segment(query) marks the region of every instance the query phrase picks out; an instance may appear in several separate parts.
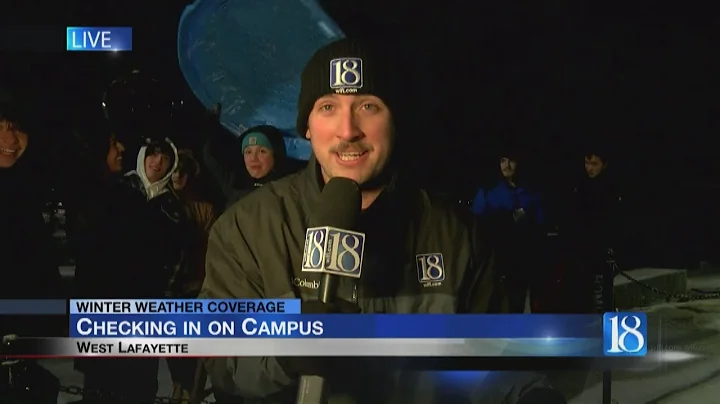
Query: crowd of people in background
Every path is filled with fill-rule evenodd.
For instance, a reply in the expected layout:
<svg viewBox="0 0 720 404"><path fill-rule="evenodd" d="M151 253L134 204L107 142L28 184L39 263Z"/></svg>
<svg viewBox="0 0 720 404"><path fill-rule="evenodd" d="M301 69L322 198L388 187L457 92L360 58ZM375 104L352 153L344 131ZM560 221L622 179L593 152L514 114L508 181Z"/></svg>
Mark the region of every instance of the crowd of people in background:
<svg viewBox="0 0 720 404"><path fill-rule="evenodd" d="M56 151L59 157L77 159L74 164L63 167L45 184L55 190L65 209L65 224L75 270L73 296L66 296L51 238L44 223L42 212L48 191L39 189L40 184L29 182L41 170L42 158L27 158L38 148L31 101L4 89L0 95L0 182L5 190L0 198L3 213L0 245L4 262L2 276L13 281L13 288L3 288L2 298L162 298L196 298L204 281L205 255L210 228L223 210L262 185L289 173L283 135L277 128L267 125L251 128L239 137L221 128L217 120L220 110L209 111L208 125L197 130L209 133L201 150L178 149L169 136L160 138L151 130L132 133L136 137L144 137L143 144L134 156L124 142L127 137L113 131L108 122L98 121L91 133L77 131L66 139L71 145ZM85 403L106 402L108 396L138 402L153 398L157 390L158 359L98 360L76 360L76 368L85 374ZM175 384L174 398L188 400L199 368L196 360L175 359L167 361ZM36 318L15 318L2 324L1 335L57 335L65 325L38 322ZM209 194L205 170L223 198L216 202ZM195 154L204 156L200 162Z"/></svg>
<svg viewBox="0 0 720 404"><path fill-rule="evenodd" d="M523 158L523 150L510 147L498 156L499 180L493 186L479 189L473 200L471 208L473 214L493 235L496 257L509 298L510 311L515 313L532 312L601 312L606 308L601 291L612 289L612 276L604 276L608 269L606 261L625 245L617 225L623 218L622 199L606 173L609 163L608 154L596 145L576 157L579 166L584 159L585 175L579 183L569 186L566 193L555 198L549 198L526 179L527 160ZM550 237L558 236L557 231L562 234L565 261L559 262L550 247ZM553 289L551 282L559 282L559 274L564 278L562 290ZM547 211L562 212L552 223L548 219ZM554 265L562 265L566 267L562 274L552 270ZM552 298L554 292L560 293Z"/></svg>
<svg viewBox="0 0 720 404"><path fill-rule="evenodd" d="M202 127L192 128L206 137L200 150L178 149L170 132L158 130L158 125L136 126L132 137L143 140L136 153L125 142L128 136L103 119L90 131L76 132L66 149L57 151L79 162L71 173L59 168L51 182L59 192L66 211L67 232L75 264L75 293L76 298L192 298L200 295L206 272L206 253L212 227L221 215L249 194L296 171L288 160L282 131L268 124L247 129L238 137L219 124L220 106L208 112ZM558 226L575 253L564 276L569 280L562 293L553 297L569 304L540 302L534 297L542 295L542 288L556 280L550 259L543 254L549 234L558 229L549 226L546 213L548 203L541 190L524 181L525 161L522 148L512 147L497 156L499 179L493 186L479 189L471 205L472 215L490 237L496 252L496 273L493 281L507 290L510 312L520 313L537 311L596 312L606 310L608 301L597 293L611 277L604 264L607 252L614 242L609 219L619 217L617 210L621 199L605 176L609 162L605 153L595 148L577 156L577 166L585 165L586 180L567 191L564 221ZM3 279L12 279L13 288L3 288L3 298L63 297L60 277L43 224L37 185L27 180L38 160L28 161L36 146L34 120L24 100L6 92L0 100L0 184L4 190L1 197L0 252ZM106 403L109 397L140 403L151 402L157 391L158 358L128 359L78 359L75 366L86 375L84 403ZM206 371L196 359L175 359L167 361L174 381L174 400L187 400L203 391ZM0 323L0 334L59 335L59 329L51 330L52 324L34 322L25 324L16 321ZM216 390L218 402L234 402L231 394L223 401L224 391ZM220 202L205 191L213 187L220 190ZM490 302L491 311L501 311L502 301Z"/></svg>

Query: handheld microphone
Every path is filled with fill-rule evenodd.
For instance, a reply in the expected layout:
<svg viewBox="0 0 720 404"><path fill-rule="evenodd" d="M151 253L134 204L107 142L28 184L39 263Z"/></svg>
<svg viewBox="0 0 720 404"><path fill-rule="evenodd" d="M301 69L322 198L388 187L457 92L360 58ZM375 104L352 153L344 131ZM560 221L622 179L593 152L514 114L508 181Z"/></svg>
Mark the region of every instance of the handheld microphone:
<svg viewBox="0 0 720 404"><path fill-rule="evenodd" d="M333 302L336 298L339 276L360 278L361 274L365 234L349 230L355 227L361 212L361 195L358 184L349 179L336 177L330 180L323 189L316 213L311 220L311 227L307 229L303 257L302 271L321 273L322 277L320 283L318 299L325 303Z"/></svg>
<svg viewBox="0 0 720 404"><path fill-rule="evenodd" d="M349 230L355 227L361 213L362 199L358 183L346 178L336 177L328 181L322 191L320 200L310 222L311 226L307 229L303 256L302 271L321 273L318 299L324 303L330 303L336 300L340 277L360 278L361 274L365 234ZM326 380L318 376L301 376L299 384L299 389L296 404L326 404Z"/></svg>

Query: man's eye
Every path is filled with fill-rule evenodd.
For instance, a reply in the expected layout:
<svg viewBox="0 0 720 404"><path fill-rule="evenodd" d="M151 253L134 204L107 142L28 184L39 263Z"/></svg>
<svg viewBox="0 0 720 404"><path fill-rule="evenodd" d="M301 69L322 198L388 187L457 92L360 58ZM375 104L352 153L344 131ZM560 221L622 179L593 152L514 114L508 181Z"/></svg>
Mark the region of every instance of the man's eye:
<svg viewBox="0 0 720 404"><path fill-rule="evenodd" d="M327 112L332 110L333 106L329 104L325 104L320 107L321 112L322 111Z"/></svg>
<svg viewBox="0 0 720 404"><path fill-rule="evenodd" d="M379 110L379 106L376 104L368 103L362 105L362 109L366 110L367 111L375 111Z"/></svg>

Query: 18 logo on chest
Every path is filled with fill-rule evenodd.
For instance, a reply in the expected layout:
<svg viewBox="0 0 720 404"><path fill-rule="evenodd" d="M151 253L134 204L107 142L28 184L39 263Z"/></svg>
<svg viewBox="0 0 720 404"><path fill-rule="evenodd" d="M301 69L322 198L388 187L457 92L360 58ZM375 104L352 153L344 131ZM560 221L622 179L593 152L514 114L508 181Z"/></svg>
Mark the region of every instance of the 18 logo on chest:
<svg viewBox="0 0 720 404"><path fill-rule="evenodd" d="M441 253L429 253L427 254L420 254L416 255L416 262L418 277L418 281L425 287L439 287L445 279L444 259Z"/></svg>

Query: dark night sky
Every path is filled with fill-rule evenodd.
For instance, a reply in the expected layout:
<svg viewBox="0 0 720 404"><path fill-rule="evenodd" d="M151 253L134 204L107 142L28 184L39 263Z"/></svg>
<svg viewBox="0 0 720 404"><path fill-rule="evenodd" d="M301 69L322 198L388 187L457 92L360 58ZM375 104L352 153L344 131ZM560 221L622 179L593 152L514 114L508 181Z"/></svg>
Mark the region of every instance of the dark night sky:
<svg viewBox="0 0 720 404"><path fill-rule="evenodd" d="M704 24L698 11L625 6L611 13L611 7L564 5L558 2L535 2L524 6L485 2L444 1L432 7L401 7L409 2L396 2L397 7L382 6L379 0L361 1L337 0L323 2L342 28L351 34L370 35L397 46L403 58L399 68L408 69L408 99L414 116L423 117L412 123L412 138L429 138L434 151L428 160L443 160L446 153L461 156L491 147L497 137L521 137L528 147L541 147L546 158L555 161L565 145L570 148L585 137L601 136L633 153L622 153L627 161L647 158L649 154L692 153L696 150L679 150L693 145L715 126L712 101L717 84L711 20ZM46 10L40 15L31 16L18 10L4 15L25 14L22 21L28 24L61 27L68 25L133 25L135 32L133 55L84 54L56 52L34 53L30 57L46 80L30 80L36 87L62 89L64 97L80 98L95 92L111 79L131 67L154 68L184 88L176 63L175 36L178 17L184 1L89 1L52 2L48 1L20 2L21 9ZM467 170L476 170L477 159L453 158L458 162L467 161ZM450 165L442 162L432 162L442 172ZM61 34L58 49L63 49Z"/></svg>
<svg viewBox="0 0 720 404"><path fill-rule="evenodd" d="M444 0L423 6L418 2L326 0L322 2L341 27L351 35L369 36L396 47L402 60L398 68L407 69L407 105L414 118L402 136L410 136L417 169L442 188L472 188L496 169L492 148L510 136L530 148L541 182L556 184L582 170L582 157L576 154L581 143L591 139L602 139L616 154L615 173L649 210L666 215L670 206L681 219L686 212L706 209L695 204L708 199L687 196L717 192L715 134L718 129L716 104L718 84L717 32L720 22L708 5L707 10L693 10L659 2L529 2ZM25 52L24 58L32 61L37 71L29 82L55 100L58 109L68 108L102 89L102 84L132 67L155 68L182 89L186 88L177 68L175 44L177 21L184 1L154 0L153 1L15 1L17 9L44 10L41 15L14 17L23 13L4 10L1 15L26 24L56 26L60 34L58 49L64 49L64 25L127 26L134 27L134 51L129 55ZM5 69L26 71L25 66L3 63Z"/></svg>

